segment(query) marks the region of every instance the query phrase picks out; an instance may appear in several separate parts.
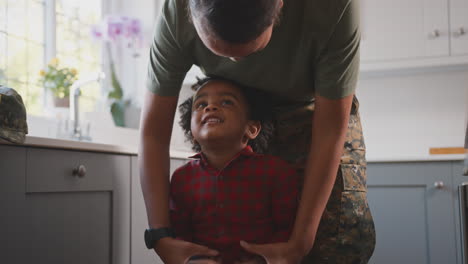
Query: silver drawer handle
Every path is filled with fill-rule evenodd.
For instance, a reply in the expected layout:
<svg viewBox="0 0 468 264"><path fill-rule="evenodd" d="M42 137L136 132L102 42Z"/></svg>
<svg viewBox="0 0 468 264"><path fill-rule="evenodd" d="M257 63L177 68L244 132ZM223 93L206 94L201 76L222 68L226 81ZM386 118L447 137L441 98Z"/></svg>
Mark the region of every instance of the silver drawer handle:
<svg viewBox="0 0 468 264"><path fill-rule="evenodd" d="M443 186L445 186L443 181L438 181L434 183L434 187L437 189L441 189L445 187Z"/></svg>
<svg viewBox="0 0 468 264"><path fill-rule="evenodd" d="M73 168L73 173L72 171L73 176L81 178L85 177L86 173L86 167L84 165L80 165L74 169Z"/></svg>
<svg viewBox="0 0 468 264"><path fill-rule="evenodd" d="M437 29L433 30L429 35L429 36L432 40L433 39L440 37L441 35L440 31Z"/></svg>
<svg viewBox="0 0 468 264"><path fill-rule="evenodd" d="M465 27L461 27L456 31L454 32L454 36L457 37L459 37L465 35L467 33L465 29L463 28Z"/></svg>

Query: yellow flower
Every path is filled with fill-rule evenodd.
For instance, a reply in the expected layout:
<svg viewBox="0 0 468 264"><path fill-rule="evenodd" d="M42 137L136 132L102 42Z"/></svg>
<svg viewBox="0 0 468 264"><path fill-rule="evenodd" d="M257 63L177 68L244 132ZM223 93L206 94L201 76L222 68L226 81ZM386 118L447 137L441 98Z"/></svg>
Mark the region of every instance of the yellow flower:
<svg viewBox="0 0 468 264"><path fill-rule="evenodd" d="M73 67L70 71L73 76L75 76L77 74L77 70L74 68Z"/></svg>
<svg viewBox="0 0 468 264"><path fill-rule="evenodd" d="M52 58L49 63L49 65L53 66L57 66L59 63L59 59L57 58Z"/></svg>
<svg viewBox="0 0 468 264"><path fill-rule="evenodd" d="M43 70L40 70L39 74L41 75L39 76L45 76L46 74L47 73Z"/></svg>

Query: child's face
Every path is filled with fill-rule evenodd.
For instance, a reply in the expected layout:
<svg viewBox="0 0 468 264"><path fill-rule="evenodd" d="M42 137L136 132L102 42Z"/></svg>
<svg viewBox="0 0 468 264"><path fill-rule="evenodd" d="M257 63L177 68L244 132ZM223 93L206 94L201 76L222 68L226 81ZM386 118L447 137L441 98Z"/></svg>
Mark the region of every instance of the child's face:
<svg viewBox="0 0 468 264"><path fill-rule="evenodd" d="M208 144L217 143L231 143L242 147L246 145L249 139L254 139L260 130L260 126L259 122L248 120L248 107L246 99L238 87L230 83L217 80L207 82L197 93L194 98L192 109L191 126L191 131L194 139L199 143L202 148Z"/></svg>

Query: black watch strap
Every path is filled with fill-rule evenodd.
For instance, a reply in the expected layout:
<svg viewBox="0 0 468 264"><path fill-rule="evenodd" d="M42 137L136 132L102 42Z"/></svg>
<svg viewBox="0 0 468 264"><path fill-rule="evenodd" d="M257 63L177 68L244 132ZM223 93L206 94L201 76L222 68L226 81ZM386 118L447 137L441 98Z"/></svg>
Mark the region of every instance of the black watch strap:
<svg viewBox="0 0 468 264"><path fill-rule="evenodd" d="M144 236L146 247L149 249L153 249L157 242L161 239L166 237L170 237L175 238L175 234L172 228L166 227L162 228L159 228L155 229L149 228L151 229L146 229L145 232Z"/></svg>

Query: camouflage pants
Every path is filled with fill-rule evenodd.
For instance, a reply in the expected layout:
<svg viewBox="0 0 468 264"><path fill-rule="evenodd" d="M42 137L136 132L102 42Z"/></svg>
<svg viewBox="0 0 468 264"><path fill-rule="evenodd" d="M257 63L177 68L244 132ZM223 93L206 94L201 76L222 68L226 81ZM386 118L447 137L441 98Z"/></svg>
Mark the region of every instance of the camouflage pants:
<svg viewBox="0 0 468 264"><path fill-rule="evenodd" d="M341 162L333 189L320 223L313 248L303 260L302 264L331 263L343 264L348 263L367 263L373 252L375 245L375 231L372 216L367 203L366 170L365 147L358 109L359 105L358 100L354 98ZM295 165L299 172L303 175L306 160L310 144L312 121L315 104L313 102L297 106L279 106L275 108L276 135L269 149L270 154L279 156Z"/></svg>

